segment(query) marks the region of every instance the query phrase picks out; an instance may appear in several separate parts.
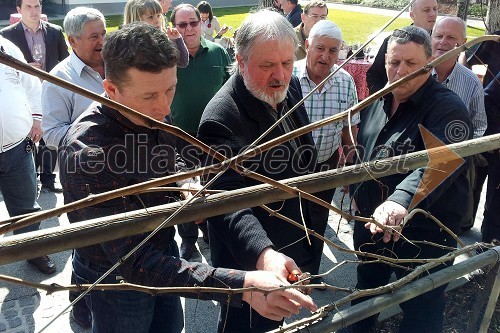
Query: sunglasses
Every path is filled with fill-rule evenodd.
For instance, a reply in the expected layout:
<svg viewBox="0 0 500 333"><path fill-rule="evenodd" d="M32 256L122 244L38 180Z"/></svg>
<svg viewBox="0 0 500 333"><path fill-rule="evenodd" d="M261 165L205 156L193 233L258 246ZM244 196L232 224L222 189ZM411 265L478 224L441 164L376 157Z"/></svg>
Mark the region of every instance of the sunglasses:
<svg viewBox="0 0 500 333"><path fill-rule="evenodd" d="M192 28L196 28L199 25L200 21L201 20L196 20L198 21L185 22L181 22L183 23L176 24L176 26L182 29L186 29L189 24Z"/></svg>
<svg viewBox="0 0 500 333"><path fill-rule="evenodd" d="M398 38L408 38L409 40L421 45L424 45L425 41L425 38L422 36L410 33L406 31L398 29L397 29L393 32L392 36Z"/></svg>

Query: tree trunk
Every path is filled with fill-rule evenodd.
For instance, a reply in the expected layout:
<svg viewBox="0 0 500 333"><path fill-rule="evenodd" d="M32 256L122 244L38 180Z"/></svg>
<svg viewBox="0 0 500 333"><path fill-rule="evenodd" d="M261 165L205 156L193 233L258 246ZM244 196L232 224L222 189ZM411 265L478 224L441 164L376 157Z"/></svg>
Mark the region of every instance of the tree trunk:
<svg viewBox="0 0 500 333"><path fill-rule="evenodd" d="M468 10L469 4L469 0L457 0L457 16L466 22L467 20Z"/></svg>
<svg viewBox="0 0 500 333"><path fill-rule="evenodd" d="M489 0L488 11L487 10L486 20L488 32L492 35L494 31L500 30L500 0Z"/></svg>

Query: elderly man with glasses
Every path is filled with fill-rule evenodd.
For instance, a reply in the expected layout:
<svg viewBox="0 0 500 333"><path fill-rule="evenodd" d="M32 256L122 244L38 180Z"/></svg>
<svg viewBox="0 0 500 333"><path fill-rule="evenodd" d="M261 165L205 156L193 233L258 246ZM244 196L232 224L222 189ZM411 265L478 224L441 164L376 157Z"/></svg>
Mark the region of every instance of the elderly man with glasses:
<svg viewBox="0 0 500 333"><path fill-rule="evenodd" d="M218 44L202 38L200 11L190 4L180 4L174 8L171 17L172 24L178 29L184 40L189 52L189 63L187 68L177 68L177 84L176 93L172 105L172 114L174 124L190 134L196 136L201 116L207 104L229 77L228 69L231 63L230 58L225 49ZM198 237L198 228L194 222L177 226L182 240L180 254L182 258L189 259L196 249L195 245ZM177 150L184 158L190 169L198 165L197 150L183 140L177 139ZM206 223L200 223L200 228L203 232L203 239L208 243L208 237L206 229Z"/></svg>
<svg viewBox="0 0 500 333"><path fill-rule="evenodd" d="M443 163L438 168L440 173L444 172L449 176L437 182L430 166L422 167L412 170L400 170L397 174L377 179L372 179L351 186L350 192L357 206L359 215L366 217L372 216L380 225L355 223L354 230L354 246L356 250L399 259L428 259L440 257L448 253L450 248L456 247L456 241L431 219L422 214L417 214L403 226L400 233L389 229L383 230L380 226L399 226L412 208L420 208L429 212L456 234L460 221L467 208L468 182L466 176L466 164L460 161L459 165L452 167ZM364 153L360 153L358 162L365 162L425 150L430 138L437 143L436 138L446 145L472 138L473 132L470 117L462 100L453 92L432 78L430 72L419 76L396 88L385 98L384 107L371 110L362 116L358 137L358 145L364 148ZM413 25L394 32L389 40L386 58L386 69L388 80L392 83L425 66L432 57L430 35L424 30ZM447 286L442 286L400 304L404 313L399 332L442 332L444 313L444 291ZM376 288L388 283L392 273L401 279L420 263L399 264L409 268L393 267L382 263L358 264L356 289ZM353 332L373 332L376 320L375 315L353 325ZM452 263L448 262L424 273L432 273ZM361 255L359 259L366 262L374 259ZM454 126L460 126L460 133L453 130ZM359 303L365 299L357 299L352 303Z"/></svg>
<svg viewBox="0 0 500 333"><path fill-rule="evenodd" d="M311 29L318 21L327 19L328 12L328 8L325 2L321 0L315 0L310 2L304 7L304 11L301 15L302 24L301 22L295 29L298 38L299 44L295 54L296 60L300 60L306 58L306 52L305 41L308 37Z"/></svg>

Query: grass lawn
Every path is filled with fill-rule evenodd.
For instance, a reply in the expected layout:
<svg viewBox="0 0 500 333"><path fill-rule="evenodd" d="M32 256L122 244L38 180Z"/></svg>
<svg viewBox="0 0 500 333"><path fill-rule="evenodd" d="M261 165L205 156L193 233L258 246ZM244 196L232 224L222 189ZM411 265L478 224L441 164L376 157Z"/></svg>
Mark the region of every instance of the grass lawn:
<svg viewBox="0 0 500 333"><path fill-rule="evenodd" d="M348 11L334 10L330 9L328 17L331 21L335 22L342 30L344 39L348 44L352 44L356 42L363 42L367 40L369 36L390 20L390 17L381 15L354 12ZM214 13L222 24L226 24L234 28L238 27L246 16L252 7L248 6L243 6L239 7L215 8ZM115 31L122 22L122 15L106 16L108 31ZM387 31L391 31L395 29L412 24L410 19L399 18L389 26ZM484 35L484 30L467 27L467 35L472 38ZM53 23L58 24L62 26L62 21L54 21Z"/></svg>

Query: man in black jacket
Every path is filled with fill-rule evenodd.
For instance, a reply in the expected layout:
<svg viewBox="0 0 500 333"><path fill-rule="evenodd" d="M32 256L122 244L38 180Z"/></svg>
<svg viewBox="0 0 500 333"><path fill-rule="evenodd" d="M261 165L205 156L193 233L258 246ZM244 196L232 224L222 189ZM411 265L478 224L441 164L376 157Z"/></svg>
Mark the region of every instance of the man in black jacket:
<svg viewBox="0 0 500 333"><path fill-rule="evenodd" d="M238 154L250 146L302 97L300 85L296 77L292 77L294 54L297 47L297 38L294 30L283 16L269 10L262 10L247 17L238 31L236 39L236 61L234 73L206 107L201 119L198 136L201 141L222 151L227 156ZM258 207L252 207L208 219L212 263L217 267L254 270L259 269L273 271L285 277L298 266L306 272L312 264L313 250L304 238L304 232ZM316 162L316 153L312 137L309 133L271 149L243 163L245 167L276 180L289 178L313 172ZM221 313L219 321L219 331L232 332L256 332L267 331L278 327L281 322L265 319L244 305L241 309L230 308L221 302ZM296 198L267 205L272 209L298 222L304 221L309 228L317 215L318 207ZM302 105L263 138L259 143L270 140L307 124L309 119ZM260 183L232 170L227 170L213 185L213 189L232 190Z"/></svg>
<svg viewBox="0 0 500 333"><path fill-rule="evenodd" d="M69 56L68 49L61 27L41 20L42 0L16 0L17 11L21 14L21 21L3 29L0 32L4 37L14 43L22 52L26 60L30 65L48 72L54 68L57 63ZM44 139L40 140L36 159L36 163L40 168L40 180L43 188L53 192L62 192L60 185L55 183L55 177L54 170L57 157L57 151L49 149L45 144ZM34 60L35 51L38 47L40 59Z"/></svg>
<svg viewBox="0 0 500 333"><path fill-rule="evenodd" d="M470 117L462 100L453 92L436 81L428 73L417 77L398 87L385 97L384 108L371 109L363 115L358 136L358 144L364 148L364 156L359 157L365 162L425 150L431 141L427 137L446 145L472 138L472 127ZM455 233L466 210L469 187L466 175L466 164L455 158L456 164L452 166L442 163L413 170L402 170L396 174L377 179L370 179L352 186L350 190L361 216L374 218L380 225L397 227L412 208L419 208L429 212ZM450 250L439 246L456 247L456 240L423 214L416 214L403 228L400 234L373 224L356 222L353 237L355 250L401 259L424 259L435 258L445 255ZM390 84L427 65L432 55L430 37L425 30L412 26L395 31L389 39L386 64ZM444 285L400 304L404 314L398 331L407 333L428 332L436 333L442 331L444 315ZM405 263L409 270L380 263L358 264L356 289L374 288L387 284L393 271L399 279L408 274L419 263ZM353 325L353 333L373 332L376 316L372 316ZM445 265L431 269L429 273L442 269ZM368 257L360 256L363 261L373 260ZM358 299L352 303L358 303L364 299ZM444 174L444 179L435 180Z"/></svg>

